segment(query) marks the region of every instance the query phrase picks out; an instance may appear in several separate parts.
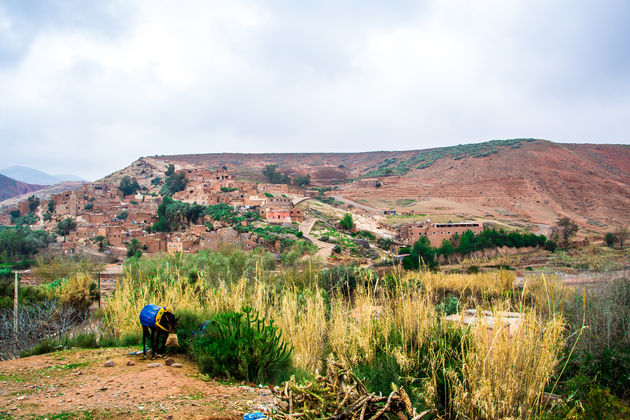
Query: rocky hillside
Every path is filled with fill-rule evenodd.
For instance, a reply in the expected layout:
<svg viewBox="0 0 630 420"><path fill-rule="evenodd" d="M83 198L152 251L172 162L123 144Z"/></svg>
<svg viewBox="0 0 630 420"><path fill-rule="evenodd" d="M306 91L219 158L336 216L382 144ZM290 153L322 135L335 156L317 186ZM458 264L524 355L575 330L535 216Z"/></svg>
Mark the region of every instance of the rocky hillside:
<svg viewBox="0 0 630 420"><path fill-rule="evenodd" d="M424 150L352 153L323 153L249 154L227 153L146 157L107 178L113 182L125 175L133 175L146 185L153 176L162 176L167 163L174 163L177 168L196 167L215 168L224 164L234 173L243 178L262 180L261 170L268 164L277 164L279 170L292 176L310 174L313 185L336 188L330 193L360 205L383 209L392 208L441 219L462 219L501 220L532 225L550 225L562 214L577 220L585 232L595 233L612 230L617 223L630 224L630 145L563 144L531 139L512 139Z"/></svg>
<svg viewBox="0 0 630 420"><path fill-rule="evenodd" d="M30 193L45 188L45 185L37 185L24 183L5 176L0 174L0 201L1 201L24 194Z"/></svg>

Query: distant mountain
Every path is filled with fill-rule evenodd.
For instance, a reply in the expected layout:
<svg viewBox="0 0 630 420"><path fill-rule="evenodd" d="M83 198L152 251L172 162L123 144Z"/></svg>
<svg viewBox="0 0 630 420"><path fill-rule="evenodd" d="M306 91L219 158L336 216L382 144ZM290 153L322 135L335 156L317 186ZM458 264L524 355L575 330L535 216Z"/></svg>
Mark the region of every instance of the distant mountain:
<svg viewBox="0 0 630 420"><path fill-rule="evenodd" d="M51 175L33 168L15 165L15 166L8 167L0 170L0 174L25 183L41 185L53 185L65 181L83 181L83 179L74 175L60 174L62 175Z"/></svg>
<svg viewBox="0 0 630 420"><path fill-rule="evenodd" d="M46 186L42 185L34 185L21 182L3 175L0 175L0 201L24 194L25 194L43 189Z"/></svg>
<svg viewBox="0 0 630 420"><path fill-rule="evenodd" d="M69 174L56 174L51 176L57 178L60 182L69 181L83 181L87 182L87 180L78 176L73 175Z"/></svg>

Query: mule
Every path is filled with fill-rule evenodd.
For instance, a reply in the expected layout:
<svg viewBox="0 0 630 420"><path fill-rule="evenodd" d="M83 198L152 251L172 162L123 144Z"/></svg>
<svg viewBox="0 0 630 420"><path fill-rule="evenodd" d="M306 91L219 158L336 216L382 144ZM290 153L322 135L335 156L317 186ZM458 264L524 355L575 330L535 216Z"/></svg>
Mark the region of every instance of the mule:
<svg viewBox="0 0 630 420"><path fill-rule="evenodd" d="M147 352L146 343L147 338L149 338L153 358L156 354L165 354L166 341L169 334L176 334L177 332L179 317L176 317L169 309L151 304L144 307L140 314L140 321L142 325L143 335L143 355L146 357Z"/></svg>

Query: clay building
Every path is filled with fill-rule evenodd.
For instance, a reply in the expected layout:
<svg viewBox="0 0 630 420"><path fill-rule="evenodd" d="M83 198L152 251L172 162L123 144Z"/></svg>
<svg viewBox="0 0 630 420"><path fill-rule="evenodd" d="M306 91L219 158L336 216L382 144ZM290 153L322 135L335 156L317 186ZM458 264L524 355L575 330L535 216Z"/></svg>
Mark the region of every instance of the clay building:
<svg viewBox="0 0 630 420"><path fill-rule="evenodd" d="M444 239L449 239L457 233L460 235L470 229L475 234L483 232L483 223L470 222L454 223L432 223L426 222L411 225L405 225L400 228L400 235L401 241L407 244L412 244L419 240L422 236L428 237L432 247L439 247Z"/></svg>

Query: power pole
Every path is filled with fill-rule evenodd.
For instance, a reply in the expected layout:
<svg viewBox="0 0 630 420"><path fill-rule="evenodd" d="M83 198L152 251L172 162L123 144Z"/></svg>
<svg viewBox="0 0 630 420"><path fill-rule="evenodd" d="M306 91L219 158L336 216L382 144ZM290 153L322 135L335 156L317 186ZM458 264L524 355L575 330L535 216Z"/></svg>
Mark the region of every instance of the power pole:
<svg viewBox="0 0 630 420"><path fill-rule="evenodd" d="M15 271L14 293L14 317L13 324L14 336L17 341L18 331L18 277L18 273L19 272Z"/></svg>

